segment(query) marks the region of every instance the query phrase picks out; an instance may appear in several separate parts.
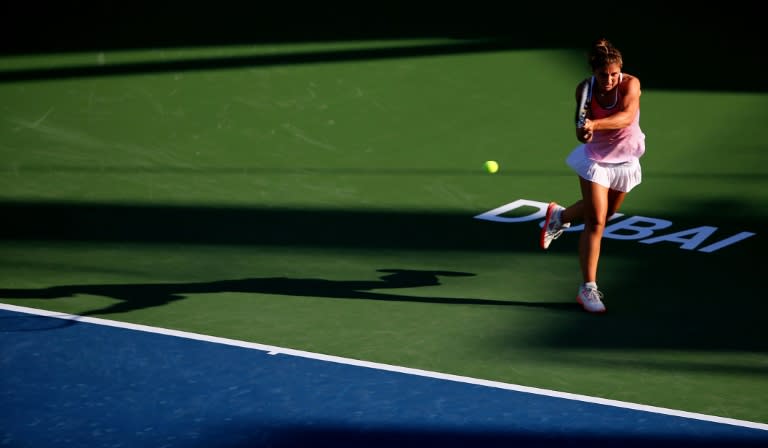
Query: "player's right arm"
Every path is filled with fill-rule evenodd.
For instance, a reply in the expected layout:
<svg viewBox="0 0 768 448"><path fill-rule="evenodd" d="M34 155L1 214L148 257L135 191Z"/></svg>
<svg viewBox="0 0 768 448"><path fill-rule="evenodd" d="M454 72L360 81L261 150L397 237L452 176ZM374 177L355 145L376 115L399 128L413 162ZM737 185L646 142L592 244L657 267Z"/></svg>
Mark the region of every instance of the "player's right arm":
<svg viewBox="0 0 768 448"><path fill-rule="evenodd" d="M589 120L587 127L590 131L620 129L631 125L639 111L641 91L640 82L638 78L625 73L623 83L616 87L621 91L621 100L617 106L617 112L603 118L593 120Z"/></svg>

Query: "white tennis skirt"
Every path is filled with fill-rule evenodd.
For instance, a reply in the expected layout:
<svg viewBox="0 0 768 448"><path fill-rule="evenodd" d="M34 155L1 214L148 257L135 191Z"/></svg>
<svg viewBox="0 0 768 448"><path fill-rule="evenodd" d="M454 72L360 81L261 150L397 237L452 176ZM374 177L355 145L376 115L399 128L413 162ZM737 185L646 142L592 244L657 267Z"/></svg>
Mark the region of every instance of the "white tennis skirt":
<svg viewBox="0 0 768 448"><path fill-rule="evenodd" d="M642 179L642 172L639 159L635 158L627 162L615 163L606 163L593 161L586 156L584 145L578 145L566 159L567 163L580 177L611 189L623 192L628 192L641 183Z"/></svg>

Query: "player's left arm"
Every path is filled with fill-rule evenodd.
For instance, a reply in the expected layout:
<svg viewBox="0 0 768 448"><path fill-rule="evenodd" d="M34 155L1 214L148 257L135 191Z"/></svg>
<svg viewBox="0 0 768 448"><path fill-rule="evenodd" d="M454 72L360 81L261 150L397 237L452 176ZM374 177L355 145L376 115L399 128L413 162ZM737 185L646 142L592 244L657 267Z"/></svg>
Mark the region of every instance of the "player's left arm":
<svg viewBox="0 0 768 448"><path fill-rule="evenodd" d="M591 131L602 130L620 129L629 126L634 120L639 109L641 92L640 83L639 79L633 76L625 74L624 81L618 86L621 94L621 100L617 106L619 111L607 117L593 120L589 120L588 126Z"/></svg>

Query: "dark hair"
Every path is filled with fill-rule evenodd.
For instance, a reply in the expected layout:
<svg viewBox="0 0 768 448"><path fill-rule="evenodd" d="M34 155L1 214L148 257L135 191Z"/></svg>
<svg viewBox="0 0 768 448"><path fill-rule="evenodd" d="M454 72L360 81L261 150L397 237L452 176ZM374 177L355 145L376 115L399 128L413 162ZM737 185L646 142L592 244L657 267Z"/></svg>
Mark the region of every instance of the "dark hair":
<svg viewBox="0 0 768 448"><path fill-rule="evenodd" d="M599 38L593 44L588 57L589 64L594 71L607 65L615 63L622 67L623 65L623 61L621 53L611 42L604 38Z"/></svg>

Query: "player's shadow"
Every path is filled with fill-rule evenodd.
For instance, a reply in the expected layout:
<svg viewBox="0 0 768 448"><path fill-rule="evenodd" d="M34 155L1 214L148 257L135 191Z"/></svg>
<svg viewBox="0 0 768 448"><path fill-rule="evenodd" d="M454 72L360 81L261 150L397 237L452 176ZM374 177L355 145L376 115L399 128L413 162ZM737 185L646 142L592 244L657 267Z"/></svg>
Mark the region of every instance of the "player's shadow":
<svg viewBox="0 0 768 448"><path fill-rule="evenodd" d="M232 292L330 298L337 299L358 299L415 302L442 304L457 304L536 307L563 310L578 310L574 303L544 302L533 302L471 298L443 297L427 297L376 292L380 289L399 289L441 285L439 277L468 277L476 274L463 272L426 270L379 269L384 275L377 280L331 280L308 278L291 278L281 277L251 278L190 283L118 284L68 285L34 289L0 289L0 297L7 298L53 299L70 297L80 294L106 296L120 301L106 307L81 313L83 315L102 315L126 312L164 305L184 298L190 294Z"/></svg>

